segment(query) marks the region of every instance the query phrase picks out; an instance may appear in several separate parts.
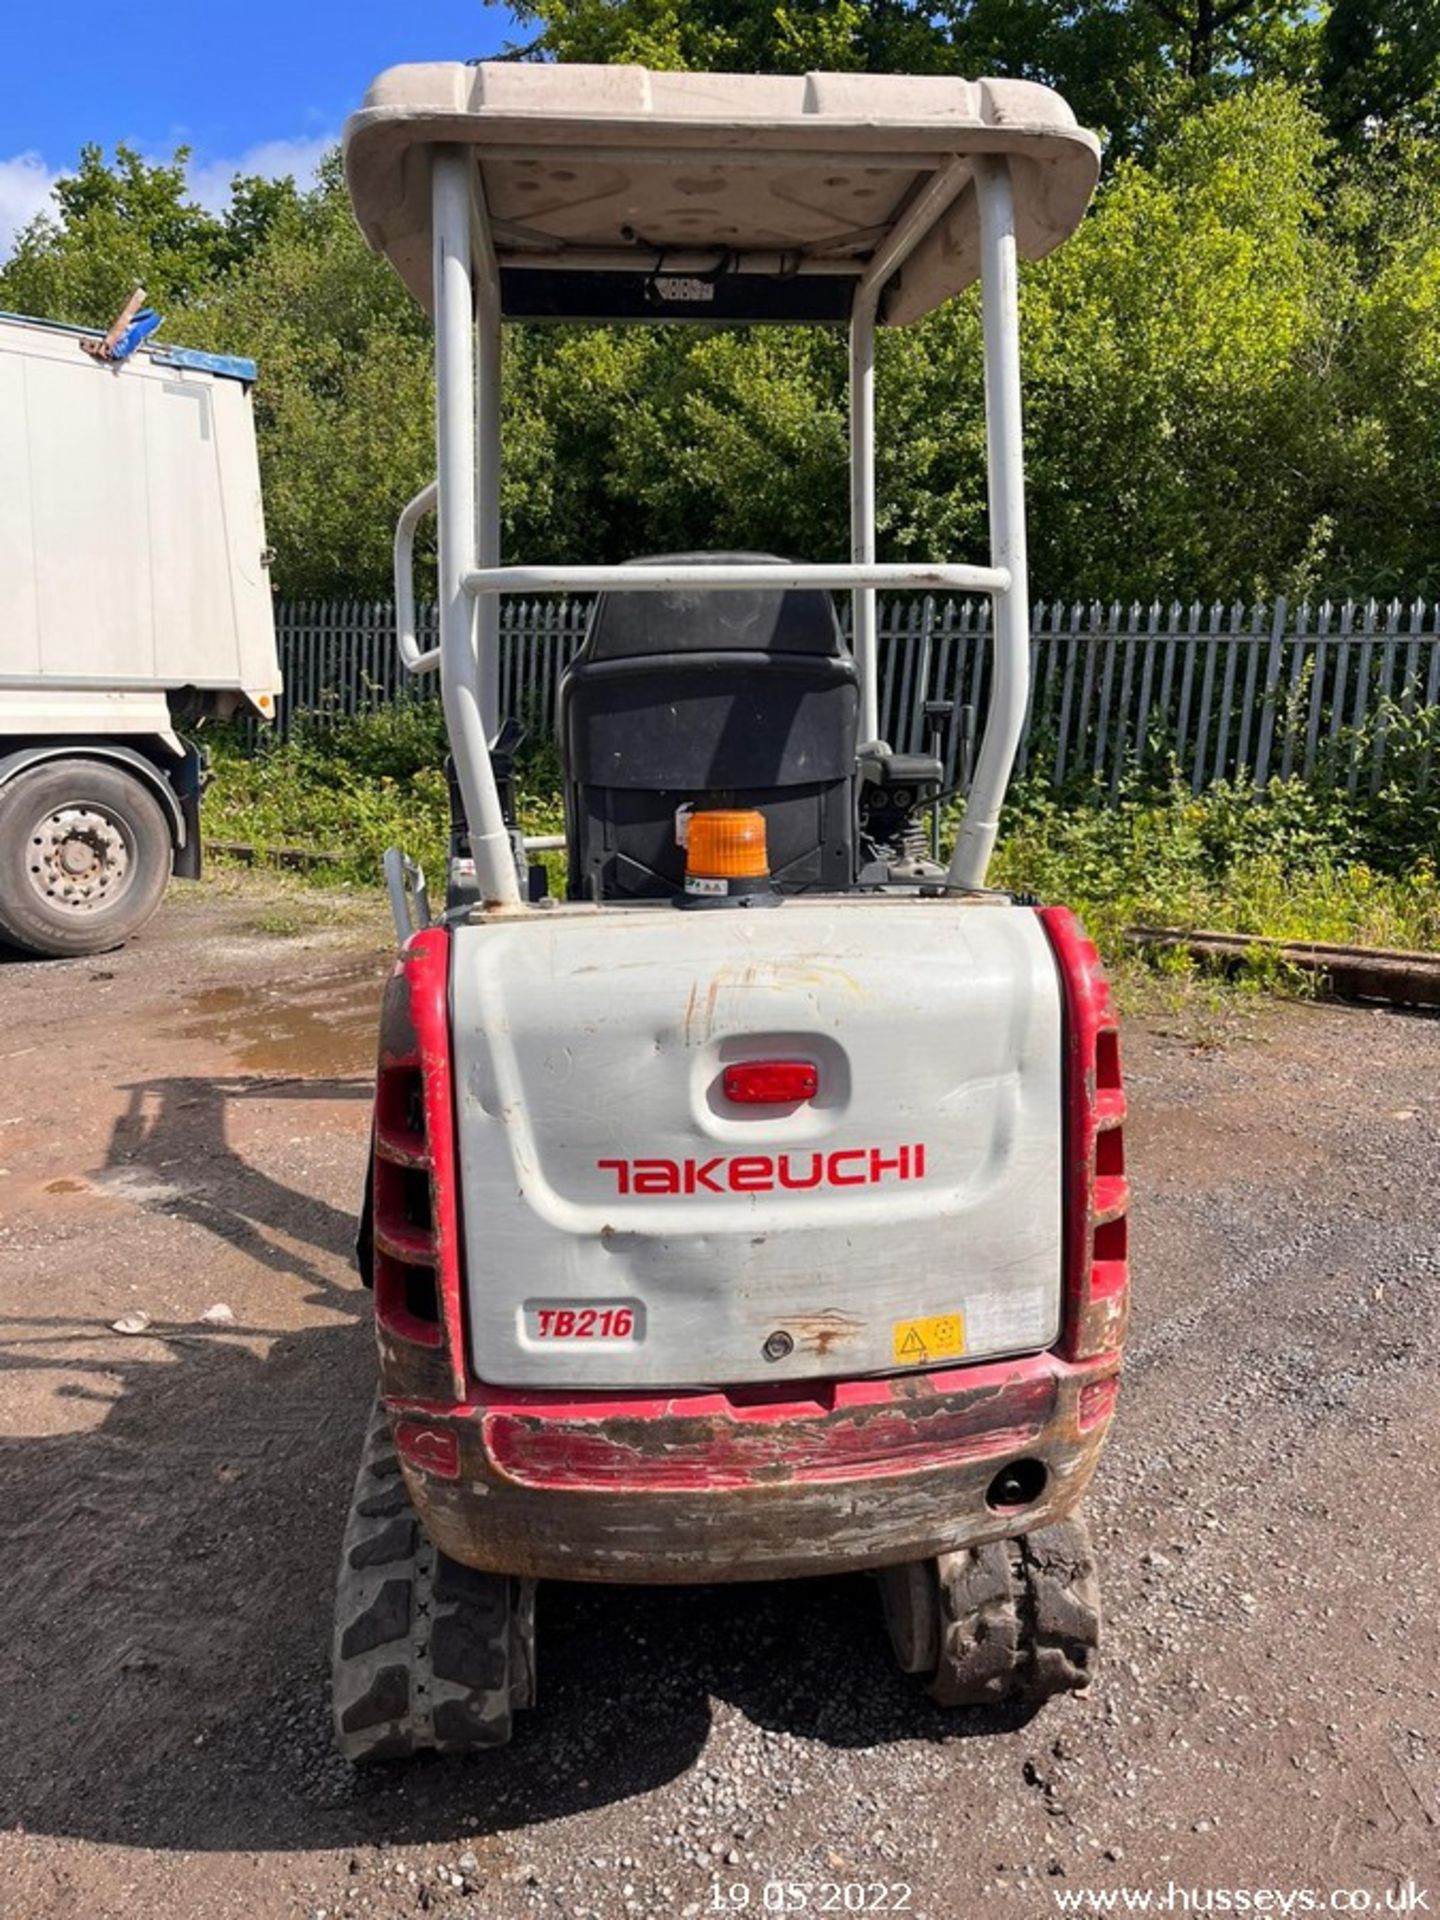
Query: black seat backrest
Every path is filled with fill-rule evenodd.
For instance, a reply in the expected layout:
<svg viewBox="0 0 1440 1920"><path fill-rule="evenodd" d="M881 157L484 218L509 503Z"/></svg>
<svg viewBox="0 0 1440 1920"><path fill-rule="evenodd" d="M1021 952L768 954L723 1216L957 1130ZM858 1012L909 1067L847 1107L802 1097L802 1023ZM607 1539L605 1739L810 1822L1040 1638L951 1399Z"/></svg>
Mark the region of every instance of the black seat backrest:
<svg viewBox="0 0 1440 1920"><path fill-rule="evenodd" d="M859 696L856 668L843 643L830 596L821 590L609 592L598 598L582 645L560 681L559 732L566 782L566 821L572 898L668 897L683 889L684 855L675 840L675 814L681 805L754 806L765 811L772 872L782 890L845 889L854 875L854 789ZM689 554L665 557L684 562L734 563L773 558L747 554Z"/></svg>

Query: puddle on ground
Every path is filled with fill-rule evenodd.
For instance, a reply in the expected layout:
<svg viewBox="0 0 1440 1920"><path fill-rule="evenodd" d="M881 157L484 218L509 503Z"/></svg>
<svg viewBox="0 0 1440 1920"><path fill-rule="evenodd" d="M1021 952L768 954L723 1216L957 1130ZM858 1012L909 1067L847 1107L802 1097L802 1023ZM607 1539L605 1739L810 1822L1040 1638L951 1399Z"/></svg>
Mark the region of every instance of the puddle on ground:
<svg viewBox="0 0 1440 1920"><path fill-rule="evenodd" d="M278 979L262 985L233 985L204 990L189 998L179 1034L225 1048L243 1069L321 1077L373 1072L380 1000L389 969L388 960L368 955L290 980Z"/></svg>

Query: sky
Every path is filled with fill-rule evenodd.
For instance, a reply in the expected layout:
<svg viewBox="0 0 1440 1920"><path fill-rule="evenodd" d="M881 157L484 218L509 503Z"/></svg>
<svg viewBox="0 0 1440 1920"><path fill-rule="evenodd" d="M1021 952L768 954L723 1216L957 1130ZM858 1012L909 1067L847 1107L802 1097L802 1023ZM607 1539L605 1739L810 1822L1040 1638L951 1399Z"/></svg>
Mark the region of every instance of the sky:
<svg viewBox="0 0 1440 1920"><path fill-rule="evenodd" d="M54 178L75 166L81 145L127 143L151 158L166 158L181 144L192 147L191 186L199 201L218 209L236 172L308 177L375 74L396 62L490 56L518 35L506 8L463 0L252 0L242 9L119 10L92 20L59 0L44 5L4 7L6 57L0 64L0 260L8 255L16 232L47 206Z"/></svg>

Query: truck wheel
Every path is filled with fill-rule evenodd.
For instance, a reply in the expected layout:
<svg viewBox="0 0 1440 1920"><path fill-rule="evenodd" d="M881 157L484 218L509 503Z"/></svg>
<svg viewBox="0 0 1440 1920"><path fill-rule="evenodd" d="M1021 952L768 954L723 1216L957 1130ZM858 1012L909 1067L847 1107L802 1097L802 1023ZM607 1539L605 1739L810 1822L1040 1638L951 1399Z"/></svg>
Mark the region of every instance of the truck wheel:
<svg viewBox="0 0 1440 1920"><path fill-rule="evenodd" d="M1095 1562L1084 1520L1075 1516L1014 1540L998 1541L881 1572L879 1577L883 1610L897 1660L904 1671L926 1675L933 1698L944 1707L1042 1701L1057 1693L1084 1689L1091 1679L1100 1641L1101 1613Z"/></svg>
<svg viewBox="0 0 1440 1920"><path fill-rule="evenodd" d="M0 937L33 954L58 957L95 954L120 945L152 916L164 893L173 860L170 827L155 797L119 767L77 759L45 763L0 788Z"/></svg>
<svg viewBox="0 0 1440 1920"><path fill-rule="evenodd" d="M332 1700L336 1740L344 1756L354 1761L405 1757L425 1748L450 1753L503 1745L510 1739L513 1711L534 1703L534 1582L475 1571L445 1557L428 1539L408 1495L383 1409L377 1400L364 1448L345 1534L337 1589L332 1668Z"/></svg>

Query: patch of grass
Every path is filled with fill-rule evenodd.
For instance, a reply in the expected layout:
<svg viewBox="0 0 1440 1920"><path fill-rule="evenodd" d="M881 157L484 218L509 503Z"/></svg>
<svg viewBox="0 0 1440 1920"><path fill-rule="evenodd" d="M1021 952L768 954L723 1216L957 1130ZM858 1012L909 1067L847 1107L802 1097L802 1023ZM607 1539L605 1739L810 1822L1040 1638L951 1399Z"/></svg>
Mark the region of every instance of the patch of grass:
<svg viewBox="0 0 1440 1920"><path fill-rule="evenodd" d="M1232 978L1206 969L1160 970L1131 954L1110 962L1109 971L1117 1003L1125 1019L1144 1018L1157 1034L1175 1040L1196 1053L1220 1052L1239 1042L1255 1039L1268 1000L1258 992L1239 990Z"/></svg>
<svg viewBox="0 0 1440 1920"><path fill-rule="evenodd" d="M333 853L339 858L310 876L316 884L380 886L384 851L394 844L419 860L434 883L443 874L449 833L449 802L444 770L446 743L438 702L399 702L347 721L298 727L290 740L250 749L240 736L219 732L210 738L215 777L204 801L204 829L211 838L251 843L261 855L282 847L305 847ZM520 818L526 832L553 833L562 825L558 795L521 791Z"/></svg>
<svg viewBox="0 0 1440 1920"><path fill-rule="evenodd" d="M1294 781L1275 781L1262 793L1232 782L1195 796L1177 787L1149 795L1125 794L1104 804L1064 804L1043 793L1024 794L1012 807L992 871L993 883L1067 901L1080 912L1111 959L1123 949L1123 930L1134 924L1255 934L1281 939L1424 949L1440 949L1440 890L1433 852L1405 850L1382 865L1387 849L1375 843L1357 804ZM1297 977L1273 955L1256 955L1239 977L1258 988L1297 990ZM1166 955L1164 967L1184 969L1184 956Z"/></svg>
<svg viewBox="0 0 1440 1920"><path fill-rule="evenodd" d="M1336 786L1275 781L1261 794L1242 782L1219 785L1196 797L1174 780L1110 799L1021 790L1008 810L991 883L1073 905L1104 951L1127 1007L1177 1019L1198 1044L1233 1027L1237 998L1263 993L1311 995L1316 983L1269 953L1257 953L1224 980L1178 951L1139 958L1123 936L1135 924L1257 934L1288 940L1440 950L1439 833L1432 810L1405 804L1388 789L1373 801L1353 799ZM436 703L411 701L342 723L301 727L290 741L253 752L224 734L214 741L216 779L205 801L207 833L268 848L306 846L340 856L308 877L313 889L380 886L384 849L397 844L422 862L439 896L448 837L444 728ZM555 833L563 825L553 759L533 758L522 777L520 820L528 833ZM564 891L560 857L547 855L553 890ZM291 915L281 907L269 932L287 933Z"/></svg>
<svg viewBox="0 0 1440 1920"><path fill-rule="evenodd" d="M278 938L296 938L334 926L334 908L327 902L308 901L293 907L272 908L255 916L250 924L255 932Z"/></svg>

